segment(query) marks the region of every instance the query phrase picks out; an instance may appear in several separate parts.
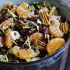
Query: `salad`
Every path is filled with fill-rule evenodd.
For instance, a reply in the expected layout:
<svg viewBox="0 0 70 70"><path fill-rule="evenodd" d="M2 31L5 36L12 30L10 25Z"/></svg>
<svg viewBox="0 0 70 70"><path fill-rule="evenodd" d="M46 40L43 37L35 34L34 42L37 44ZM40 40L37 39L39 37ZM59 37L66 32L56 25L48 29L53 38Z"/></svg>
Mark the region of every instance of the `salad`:
<svg viewBox="0 0 70 70"><path fill-rule="evenodd" d="M54 6L50 6L50 4L48 2L44 1L43 3L39 2L34 2L31 4L30 5L24 2L18 5L14 5L11 3L6 3L0 10L0 61L5 62L14 62L18 63L23 62L29 62L39 60L42 58L53 55L53 54L64 45L66 41L65 37L68 33L69 28L68 26L67 19L65 17L61 16L60 15L56 7Z"/></svg>

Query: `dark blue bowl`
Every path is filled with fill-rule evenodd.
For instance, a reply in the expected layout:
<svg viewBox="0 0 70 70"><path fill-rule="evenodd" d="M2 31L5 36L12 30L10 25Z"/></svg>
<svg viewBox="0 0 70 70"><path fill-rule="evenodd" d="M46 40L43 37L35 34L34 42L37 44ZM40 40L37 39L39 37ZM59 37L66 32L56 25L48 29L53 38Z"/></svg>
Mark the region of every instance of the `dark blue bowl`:
<svg viewBox="0 0 70 70"><path fill-rule="evenodd" d="M49 67L59 60L67 49L69 45L70 41L70 32L67 36L67 43L60 49L54 54L51 56L45 57L40 60L32 62L26 63L8 63L0 62L0 70L41 70L46 67ZM52 1L48 0L48 2L52 5L56 6L59 10L60 13L65 16L69 19L70 19L70 9L68 7L63 1L59 0L50 0ZM2 7L2 5L3 5L7 2L11 2L15 4L20 4L18 3L24 2L31 3L36 1L43 2L43 0L1 0L0 3L0 7Z"/></svg>

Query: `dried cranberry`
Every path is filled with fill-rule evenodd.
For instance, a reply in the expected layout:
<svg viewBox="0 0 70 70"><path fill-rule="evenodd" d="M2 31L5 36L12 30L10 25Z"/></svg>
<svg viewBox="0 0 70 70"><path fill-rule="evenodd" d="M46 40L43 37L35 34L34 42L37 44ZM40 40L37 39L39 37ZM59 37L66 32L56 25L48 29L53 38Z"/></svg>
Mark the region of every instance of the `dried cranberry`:
<svg viewBox="0 0 70 70"><path fill-rule="evenodd" d="M34 10L34 14L38 15L36 14L38 14L38 10Z"/></svg>
<svg viewBox="0 0 70 70"><path fill-rule="evenodd" d="M29 30L29 35L33 34L33 31Z"/></svg>
<svg viewBox="0 0 70 70"><path fill-rule="evenodd" d="M37 21L37 17L32 17L31 20L33 21Z"/></svg>
<svg viewBox="0 0 70 70"><path fill-rule="evenodd" d="M47 27L43 25L42 24L39 28L39 31L44 34L47 34L49 32L48 27Z"/></svg>
<svg viewBox="0 0 70 70"><path fill-rule="evenodd" d="M28 35L30 35L36 32L38 30L35 29L30 30L28 31Z"/></svg>
<svg viewBox="0 0 70 70"><path fill-rule="evenodd" d="M24 44L25 40L21 38L17 40L16 41L17 43L21 48L23 44Z"/></svg>

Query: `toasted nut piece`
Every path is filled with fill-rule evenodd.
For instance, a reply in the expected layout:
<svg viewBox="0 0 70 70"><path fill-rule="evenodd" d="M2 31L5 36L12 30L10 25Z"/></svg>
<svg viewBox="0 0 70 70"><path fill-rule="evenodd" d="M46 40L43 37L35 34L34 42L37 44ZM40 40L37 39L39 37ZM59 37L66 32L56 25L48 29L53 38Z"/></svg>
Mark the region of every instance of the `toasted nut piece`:
<svg viewBox="0 0 70 70"><path fill-rule="evenodd" d="M45 50L46 46L46 43L42 42L44 41L37 40L39 41L35 41L34 43L36 46L37 47L40 49Z"/></svg>
<svg viewBox="0 0 70 70"><path fill-rule="evenodd" d="M49 16L47 12L39 12L39 15L41 19L43 24L46 25L48 25L49 21Z"/></svg>
<svg viewBox="0 0 70 70"><path fill-rule="evenodd" d="M2 28L4 30L8 28L9 28L9 26L13 24L13 18L10 18L4 21L4 22L0 24L0 28Z"/></svg>
<svg viewBox="0 0 70 70"><path fill-rule="evenodd" d="M55 26L55 25L51 25L50 24L49 29L50 34L54 36L55 37L62 37L64 35L63 32L59 29L60 28Z"/></svg>
<svg viewBox="0 0 70 70"><path fill-rule="evenodd" d="M61 23L60 26L60 30L65 34L69 33L68 32L69 27L67 22L63 22L65 23Z"/></svg>
<svg viewBox="0 0 70 70"><path fill-rule="evenodd" d="M43 35L40 33L37 32L33 34L30 36L30 41L34 42L35 45L40 49L45 49L46 44L42 41Z"/></svg>
<svg viewBox="0 0 70 70"><path fill-rule="evenodd" d="M5 44L7 48L11 48L13 44L12 40L10 36L10 32L13 31L11 29L7 29L5 35Z"/></svg>
<svg viewBox="0 0 70 70"><path fill-rule="evenodd" d="M47 44L42 41L39 40L35 43L38 45L43 46L41 47L47 46L45 45Z"/></svg>
<svg viewBox="0 0 70 70"><path fill-rule="evenodd" d="M20 49L22 48L16 46L12 48L12 53L17 57L21 59L26 59L35 57L35 56L39 55L39 51L37 49L37 52L33 52L35 51L31 49L24 50L26 49Z"/></svg>
<svg viewBox="0 0 70 70"><path fill-rule="evenodd" d="M19 17L24 18L31 18L33 16L32 13L26 10L20 6L18 6L16 10L16 14L17 13Z"/></svg>
<svg viewBox="0 0 70 70"><path fill-rule="evenodd" d="M65 40L62 38L53 38L55 39L51 39L48 43L46 47L48 54L51 55L53 54L60 48L65 44Z"/></svg>
<svg viewBox="0 0 70 70"><path fill-rule="evenodd" d="M52 8L49 14L52 15L58 15L58 13L56 9L56 7L52 7Z"/></svg>
<svg viewBox="0 0 70 70"><path fill-rule="evenodd" d="M41 33L35 32L37 33L35 33L30 36L30 40L33 41L33 40L36 41L41 40L43 36Z"/></svg>

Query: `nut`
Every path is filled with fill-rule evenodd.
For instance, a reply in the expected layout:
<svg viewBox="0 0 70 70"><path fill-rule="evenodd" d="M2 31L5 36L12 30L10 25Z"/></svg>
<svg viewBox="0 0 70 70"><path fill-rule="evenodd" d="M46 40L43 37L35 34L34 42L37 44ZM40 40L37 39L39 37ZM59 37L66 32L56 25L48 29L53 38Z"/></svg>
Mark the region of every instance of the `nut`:
<svg viewBox="0 0 70 70"><path fill-rule="evenodd" d="M50 24L49 23L49 17L47 12L39 12L39 15L41 19L43 24L46 25Z"/></svg>
<svg viewBox="0 0 70 70"><path fill-rule="evenodd" d="M65 34L69 33L68 32L68 29L69 27L67 22L63 22L65 23L61 23L60 26L60 30Z"/></svg>
<svg viewBox="0 0 70 70"><path fill-rule="evenodd" d="M4 30L8 28L9 28L9 26L13 24L13 18L10 18L4 21L4 22L0 24L0 28Z"/></svg>

